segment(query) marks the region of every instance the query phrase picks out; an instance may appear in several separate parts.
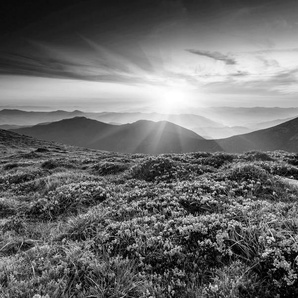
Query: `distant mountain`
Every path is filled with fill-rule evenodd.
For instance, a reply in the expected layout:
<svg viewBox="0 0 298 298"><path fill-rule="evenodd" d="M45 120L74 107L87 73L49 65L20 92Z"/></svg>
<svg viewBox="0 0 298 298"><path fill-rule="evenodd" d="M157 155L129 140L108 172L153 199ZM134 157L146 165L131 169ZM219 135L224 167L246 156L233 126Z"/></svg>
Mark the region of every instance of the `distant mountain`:
<svg viewBox="0 0 298 298"><path fill-rule="evenodd" d="M60 142L66 144L103 150L130 153L145 153L154 154L171 152L176 153L196 151L221 151L221 148L213 141L209 141L204 139L192 131L166 121L154 122L145 120L141 120L131 124L117 125L113 125L82 117L74 117L76 118L62 120L48 124L38 125L32 127L16 129L15 132L44 140Z"/></svg>
<svg viewBox="0 0 298 298"><path fill-rule="evenodd" d="M0 125L0 129L8 130L22 128L22 127L26 127L27 126L18 125L2 124Z"/></svg>
<svg viewBox="0 0 298 298"><path fill-rule="evenodd" d="M228 126L242 126L246 127L250 129L256 129L255 124L263 122L273 121L278 119L282 119L298 117L298 108L290 107L292 108L268 107L210 107L206 108L202 108L194 110L193 113L206 117L217 122L221 122ZM261 126L256 128L261 129Z"/></svg>
<svg viewBox="0 0 298 298"><path fill-rule="evenodd" d="M0 125L8 125L29 126L36 125L40 123L47 123L72 118L78 116L84 117L102 122L113 124L123 124L132 123L140 120L159 121L168 121L188 129L192 130L198 134L209 139L224 138L239 134L248 133L257 130L274 126L298 116L298 108L266 108L262 107L250 108L241 108L220 107L216 108L203 108L198 110L194 110L192 114L174 114L170 115L157 113L150 113L132 112L128 113L112 112L84 112L76 110L71 112L61 110L49 112L30 112L13 109L5 109L0 111Z"/></svg>
<svg viewBox="0 0 298 298"><path fill-rule="evenodd" d="M130 123L135 122L139 120L160 121L168 121L187 128L192 127L198 126L203 127L222 127L223 125L215 121L213 121L203 116L196 115L192 114L172 114L148 113L142 113L140 112L126 113L104 112L102 113L85 113L86 117L108 123L109 122L126 123Z"/></svg>
<svg viewBox="0 0 298 298"><path fill-rule="evenodd" d="M76 116L80 116L84 113L80 111L67 112L65 111L59 111L61 110L50 112L41 112L27 111L23 111L15 109L4 109L0 111L0 125L13 125L26 126L35 125L42 122L51 122L69 118L72 118Z"/></svg>
<svg viewBox="0 0 298 298"><path fill-rule="evenodd" d="M296 115L295 117L291 117L283 119L278 119L270 121L263 122L257 123L252 123L249 125L253 130L257 130L269 128L286 122L296 118Z"/></svg>
<svg viewBox="0 0 298 298"><path fill-rule="evenodd" d="M219 146L225 151L229 152L240 153L251 150L273 151L274 150L283 150L291 152L298 152L298 118L294 119L273 127L257 131L228 138L219 140L216 140Z"/></svg>
<svg viewBox="0 0 298 298"><path fill-rule="evenodd" d="M52 122L74 117L76 116L80 116L96 120L107 123L116 123L123 124L135 122L139 120L162 121L168 121L189 129L192 127L223 127L223 125L207 118L206 117L190 114L171 115L155 113L143 113L139 112L129 113L104 112L96 113L84 112L76 110L72 112L57 110L59 111L45 112L23 111L15 109L5 109L0 111L0 124L19 125L35 125L44 122Z"/></svg>
<svg viewBox="0 0 298 298"><path fill-rule="evenodd" d="M214 139L225 138L240 134L252 132L254 130L258 130L256 129L250 129L246 127L240 127L235 126L231 127L209 127L205 128L197 127L191 129L203 137L207 139Z"/></svg>

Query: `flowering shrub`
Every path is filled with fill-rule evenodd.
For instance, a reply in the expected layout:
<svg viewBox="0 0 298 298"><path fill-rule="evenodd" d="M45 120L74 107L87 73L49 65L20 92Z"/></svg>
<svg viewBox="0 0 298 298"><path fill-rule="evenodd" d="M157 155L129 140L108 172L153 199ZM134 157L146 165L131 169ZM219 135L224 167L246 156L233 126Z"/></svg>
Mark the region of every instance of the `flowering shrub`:
<svg viewBox="0 0 298 298"><path fill-rule="evenodd" d="M57 150L47 152L46 160L41 158L25 167L19 166L3 171L0 177L0 296L5 298L24 297L54 298L59 297L139 297L143 298L230 297L296 297L298 285L298 237L297 205L298 190L282 177L296 178L296 166L289 163L293 155L283 152L251 152L240 155L216 153L165 154L153 157L141 154L127 155L71 149L67 155L63 152L64 164L73 164L72 168L55 164L60 169L49 171L50 161L61 161L62 157ZM20 165L24 157L11 161ZM45 167L39 166L47 162Z"/></svg>
<svg viewBox="0 0 298 298"><path fill-rule="evenodd" d="M244 154L244 159L250 161L273 161L274 159L268 154L264 152L256 151L249 151Z"/></svg>
<svg viewBox="0 0 298 298"><path fill-rule="evenodd" d="M3 166L3 170L10 170L18 167L18 163L8 163Z"/></svg>
<svg viewBox="0 0 298 298"><path fill-rule="evenodd" d="M128 260L116 258L100 258L90 252L86 246L70 244L64 247L58 246L43 246L38 248L34 248L18 256L4 259L0 264L0 291L1 297L12 297L16 298L27 297L85 297L89 296L102 297L120 297L120 295L124 295L128 297L141 297L144 288L142 279L134 272L134 264Z"/></svg>
<svg viewBox="0 0 298 298"><path fill-rule="evenodd" d="M208 165L214 167L214 168L218 168L224 165L225 164L230 163L234 160L234 156L232 154L220 153L216 153L216 154L203 158L200 159L200 163L204 165Z"/></svg>
<svg viewBox="0 0 298 298"><path fill-rule="evenodd" d="M104 162L97 164L94 166L93 167L94 171L100 175L109 175L113 174L114 175L122 172L128 169L129 167L129 165L117 162Z"/></svg>
<svg viewBox="0 0 298 298"><path fill-rule="evenodd" d="M66 162L66 161L62 159L60 160L48 160L42 163L41 166L44 170L45 169L51 170L59 167L71 168L74 168L75 166L74 164L70 162Z"/></svg>
<svg viewBox="0 0 298 298"><path fill-rule="evenodd" d="M132 176L133 178L142 179L146 181L154 181L158 179L168 181L174 178L174 176L173 172L175 171L175 167L174 163L171 159L162 157L151 157L147 159L146 159L140 164L132 168Z"/></svg>
<svg viewBox="0 0 298 298"><path fill-rule="evenodd" d="M33 216L38 216L47 219L52 219L61 214L68 213L77 213L79 208L91 206L99 203L103 201L110 196L110 193L107 191L96 182L86 182L76 183L58 187L56 190L48 192L44 198L40 198L37 202L33 202L27 212L28 215Z"/></svg>

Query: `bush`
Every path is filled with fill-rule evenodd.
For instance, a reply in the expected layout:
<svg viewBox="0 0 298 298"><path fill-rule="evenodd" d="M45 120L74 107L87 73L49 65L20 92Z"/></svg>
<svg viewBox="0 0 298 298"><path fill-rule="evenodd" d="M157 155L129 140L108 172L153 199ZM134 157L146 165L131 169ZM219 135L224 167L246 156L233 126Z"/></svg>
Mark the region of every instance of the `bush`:
<svg viewBox="0 0 298 298"><path fill-rule="evenodd" d="M36 149L35 152L41 153L50 152L50 150L46 148L42 147L40 147Z"/></svg>
<svg viewBox="0 0 298 298"><path fill-rule="evenodd" d="M220 153L215 153L214 155L207 157L201 160L201 164L211 166L215 168L218 168L224 165L225 164L230 163L234 160L234 156L232 154Z"/></svg>
<svg viewBox="0 0 298 298"><path fill-rule="evenodd" d="M59 298L62 297L75 297L79 298L88 297L129 297L133 298L144 297L146 290L142 278L137 275L135 271L135 266L133 262L125 259L94 255L87 247L70 243L70 244L64 247L47 245L39 247L35 247L22 254L9 258L2 259L0 266L0 296L6 298L41 297Z"/></svg>
<svg viewBox="0 0 298 298"><path fill-rule="evenodd" d="M131 174L133 178L144 180L149 182L152 181L160 180L165 181L170 181L174 178L175 168L174 162L171 159L162 157L150 157L141 163L133 167L132 170Z"/></svg>
<svg viewBox="0 0 298 298"><path fill-rule="evenodd" d="M253 164L237 164L231 168L232 169L228 171L227 178L233 181L237 181L240 182L248 180L255 180L255 181L259 180L263 182L264 182L270 178L270 177L267 171L260 167Z"/></svg>
<svg viewBox="0 0 298 298"><path fill-rule="evenodd" d="M18 164L16 163L9 163L3 166L3 170L9 170L15 168L19 167L18 166Z"/></svg>
<svg viewBox="0 0 298 298"><path fill-rule="evenodd" d="M114 175L122 172L128 169L130 165L126 164L117 162L103 162L93 166L93 168L94 172L100 175Z"/></svg>
<svg viewBox="0 0 298 298"><path fill-rule="evenodd" d="M12 199L2 198L0 198L0 218L3 218L8 217L12 215L16 214L20 204L16 201Z"/></svg>
<svg viewBox="0 0 298 298"><path fill-rule="evenodd" d="M43 162L41 166L44 169L50 170L61 167L68 168L75 168L75 165L73 163L64 161L65 160L50 160Z"/></svg>
<svg viewBox="0 0 298 298"><path fill-rule="evenodd" d="M95 205L103 201L111 195L96 182L89 182L85 181L80 183L75 183L58 187L54 191L49 191L45 197L41 198L35 202L31 203L30 208L26 211L26 215L31 218L37 217L41 219L51 220L56 218L60 215L71 214L77 214L81 210L87 207Z"/></svg>
<svg viewBox="0 0 298 298"><path fill-rule="evenodd" d="M17 234L21 234L25 232L24 220L25 219L18 216L14 216L10 218L2 225L2 232L5 233L8 231L13 231L17 233Z"/></svg>
<svg viewBox="0 0 298 298"><path fill-rule="evenodd" d="M257 151L249 151L244 154L244 158L249 161L273 161L274 159L266 153L265 152Z"/></svg>

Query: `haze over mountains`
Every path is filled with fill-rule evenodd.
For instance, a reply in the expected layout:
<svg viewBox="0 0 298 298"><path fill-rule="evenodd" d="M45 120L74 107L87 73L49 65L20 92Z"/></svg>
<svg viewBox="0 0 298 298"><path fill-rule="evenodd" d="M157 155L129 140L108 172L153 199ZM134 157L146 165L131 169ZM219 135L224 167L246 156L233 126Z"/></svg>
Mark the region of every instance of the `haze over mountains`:
<svg viewBox="0 0 298 298"><path fill-rule="evenodd" d="M24 126L31 126L42 123L47 123L80 116L112 124L123 124L132 123L140 120L159 121L168 121L193 131L205 138L210 139L218 139L251 132L257 130L271 127L287 121L294 118L298 115L298 108L231 108L224 107L222 108L205 108L198 111L202 114L169 114L132 112L128 113L110 112L104 112L96 113L84 112L76 110L71 112L59 110L50 112L30 111L23 111L15 109L4 109L0 111L0 128L5 129L15 129Z"/></svg>
<svg viewBox="0 0 298 298"><path fill-rule="evenodd" d="M14 131L18 133L49 141L54 141L66 144L103 150L130 153L145 153L154 154L175 152L173 153L200 151L221 151L221 148L213 141L205 140L194 132L181 127L167 121L154 122L145 120L141 120L131 124L117 125L113 125L81 117L76 117L71 119L67 119L56 122L25 128L15 129Z"/></svg>
<svg viewBox="0 0 298 298"><path fill-rule="evenodd" d="M38 125L31 127L15 129L12 131L40 139L59 142L66 144L103 150L130 153L147 153L152 154L167 153L178 153L200 151L212 152L219 151L223 151L233 153L240 153L252 150L261 150L265 151L276 150L283 150L293 152L298 152L298 118L286 122L270 128L223 139L211 140L206 140L194 132L167 121L154 122L146 120L141 120L131 124L117 125L113 125L81 117L76 117L71 119L67 119L47 124Z"/></svg>
<svg viewBox="0 0 298 298"><path fill-rule="evenodd" d="M298 118L294 119L286 122L276 126L262 130L257 131L250 133L236 136L216 141L226 152L239 153L252 150L270 151L279 150L283 150L291 152L298 152Z"/></svg>

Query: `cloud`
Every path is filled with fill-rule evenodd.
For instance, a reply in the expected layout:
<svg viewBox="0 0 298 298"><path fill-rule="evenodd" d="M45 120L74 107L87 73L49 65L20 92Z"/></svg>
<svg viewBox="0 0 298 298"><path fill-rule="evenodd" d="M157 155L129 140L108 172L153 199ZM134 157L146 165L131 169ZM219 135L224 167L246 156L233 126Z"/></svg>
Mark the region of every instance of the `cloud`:
<svg viewBox="0 0 298 298"><path fill-rule="evenodd" d="M121 82L125 84L135 84L142 83L149 73L153 73L154 69L150 61L142 51L136 47L128 53L131 55L126 55L105 47L99 45L89 40L83 39L89 45L81 50L75 50L71 48L55 46L53 44L30 41L30 50L23 53L18 53L0 54L0 74L16 74L40 77L62 78L104 82Z"/></svg>
<svg viewBox="0 0 298 298"><path fill-rule="evenodd" d="M197 55L207 57L213 59L217 61L221 61L228 65L235 65L237 64L236 60L228 55L223 54L219 52L204 51L200 50L190 49L186 49L187 52Z"/></svg>

